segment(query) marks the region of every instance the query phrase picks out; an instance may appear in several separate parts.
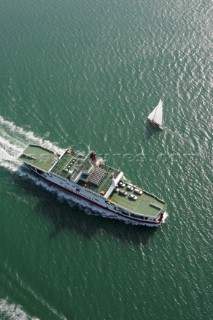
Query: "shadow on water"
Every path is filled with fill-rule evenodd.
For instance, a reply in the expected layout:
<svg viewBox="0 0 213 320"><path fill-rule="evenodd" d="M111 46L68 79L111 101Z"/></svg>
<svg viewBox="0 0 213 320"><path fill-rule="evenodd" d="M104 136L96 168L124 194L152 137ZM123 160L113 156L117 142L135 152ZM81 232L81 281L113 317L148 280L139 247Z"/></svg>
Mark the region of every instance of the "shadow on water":
<svg viewBox="0 0 213 320"><path fill-rule="evenodd" d="M161 131L163 130L153 127L155 126L152 126L148 121L146 122L145 123L145 135L146 139L151 139L154 135L158 135L163 132Z"/></svg>
<svg viewBox="0 0 213 320"><path fill-rule="evenodd" d="M97 213L94 214L90 209L84 208L70 200L67 200L62 198L58 199L56 194L51 192L40 186L38 186L26 178L22 178L16 174L13 177L14 183L25 192L36 198L38 202L35 206L35 213L51 221L55 229L50 234L50 239L56 238L58 234L65 231L70 233L74 232L82 236L86 239L91 240L94 235L98 232L104 232L113 236L123 242L131 243L137 245L143 244L143 245L147 244L150 238L154 235L158 228L152 228L135 225L126 224L122 221L119 221L115 219L103 218Z"/></svg>

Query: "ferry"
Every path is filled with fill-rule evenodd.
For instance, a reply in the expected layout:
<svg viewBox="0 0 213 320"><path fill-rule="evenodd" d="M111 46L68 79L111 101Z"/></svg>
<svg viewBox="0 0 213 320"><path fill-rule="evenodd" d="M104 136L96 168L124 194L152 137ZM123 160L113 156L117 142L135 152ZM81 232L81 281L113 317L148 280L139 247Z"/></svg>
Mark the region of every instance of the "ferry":
<svg viewBox="0 0 213 320"><path fill-rule="evenodd" d="M104 163L104 161L97 157L96 153L93 151L86 153L70 148L66 149L60 154L54 152L40 145L29 144L19 157L20 161L36 174L50 183L61 188L65 191L79 198L86 200L86 203L92 203L94 208L101 208L110 212L110 217L116 218L127 223L137 224L152 227L158 227L165 221L168 215L166 211L166 205L164 201L153 194L136 185L132 184L130 180L126 179L123 172Z"/></svg>

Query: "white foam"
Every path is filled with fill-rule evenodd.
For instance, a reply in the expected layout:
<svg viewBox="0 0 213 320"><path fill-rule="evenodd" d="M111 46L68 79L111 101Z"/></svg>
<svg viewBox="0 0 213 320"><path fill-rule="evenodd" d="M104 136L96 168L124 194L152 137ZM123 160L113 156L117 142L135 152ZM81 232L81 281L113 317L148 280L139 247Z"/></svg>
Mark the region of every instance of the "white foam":
<svg viewBox="0 0 213 320"><path fill-rule="evenodd" d="M22 308L20 305L13 304L9 303L7 299L0 299L0 317L3 316L5 317L9 320L38 320L40 319L36 317L32 317L27 314L26 313Z"/></svg>
<svg viewBox="0 0 213 320"><path fill-rule="evenodd" d="M15 145L8 140L4 138L1 135L0 138L0 145L4 147L6 151L7 150L10 150L13 155L13 152L15 156L16 154L21 152L23 148L19 147L20 146Z"/></svg>
<svg viewBox="0 0 213 320"><path fill-rule="evenodd" d="M17 126L14 123L4 119L1 115L0 118L0 135L1 137L7 135L11 141L7 141L11 143L12 143L15 148L19 148L21 144L22 148L26 147L26 145L30 143L33 144L40 144L44 146L45 147L49 148L55 152L61 153L63 150L49 141L44 139L40 137L35 136L33 132L31 131L25 131L24 129Z"/></svg>
<svg viewBox="0 0 213 320"><path fill-rule="evenodd" d="M169 216L167 212L164 212L163 219L162 218L162 223L165 223L168 217Z"/></svg>
<svg viewBox="0 0 213 320"><path fill-rule="evenodd" d="M49 141L36 136L34 134L32 131L28 131L28 132L21 128L15 125L14 123L7 120L0 116L0 166L4 167L12 172L16 171L20 165L20 163L18 160L19 155L23 152L24 148L29 144L39 144L54 151L54 152L61 153L63 152L63 150Z"/></svg>

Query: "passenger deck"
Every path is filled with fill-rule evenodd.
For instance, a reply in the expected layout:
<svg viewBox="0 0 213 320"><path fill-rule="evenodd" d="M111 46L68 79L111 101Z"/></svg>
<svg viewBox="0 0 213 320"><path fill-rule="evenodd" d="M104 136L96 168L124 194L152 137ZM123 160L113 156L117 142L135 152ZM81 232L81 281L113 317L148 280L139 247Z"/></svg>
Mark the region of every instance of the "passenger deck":
<svg viewBox="0 0 213 320"><path fill-rule="evenodd" d="M117 177L120 172L120 171L106 165L104 165L100 168L105 171L104 175L101 181L97 184L95 184L90 181L85 182L81 180L78 183L95 192L103 195L107 192L111 185L113 176L114 177Z"/></svg>

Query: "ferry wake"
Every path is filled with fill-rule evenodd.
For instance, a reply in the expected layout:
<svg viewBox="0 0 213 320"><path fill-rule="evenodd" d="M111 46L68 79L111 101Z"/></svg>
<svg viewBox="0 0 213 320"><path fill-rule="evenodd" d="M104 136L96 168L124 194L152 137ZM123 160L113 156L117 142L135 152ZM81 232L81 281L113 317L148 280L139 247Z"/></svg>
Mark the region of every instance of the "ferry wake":
<svg viewBox="0 0 213 320"><path fill-rule="evenodd" d="M106 165L102 160L98 159L95 152L91 151L88 154L69 148L65 150L60 154L54 152L42 146L33 144L29 144L19 158L24 164L40 177L53 184L74 195L91 203L99 208L110 211L114 218L121 219L128 223L138 224L146 226L155 227L160 226L166 219L168 215L166 211L166 206L165 202L149 192L133 184L125 177L123 172L119 170Z"/></svg>

